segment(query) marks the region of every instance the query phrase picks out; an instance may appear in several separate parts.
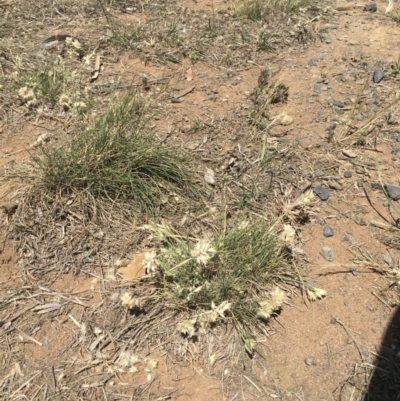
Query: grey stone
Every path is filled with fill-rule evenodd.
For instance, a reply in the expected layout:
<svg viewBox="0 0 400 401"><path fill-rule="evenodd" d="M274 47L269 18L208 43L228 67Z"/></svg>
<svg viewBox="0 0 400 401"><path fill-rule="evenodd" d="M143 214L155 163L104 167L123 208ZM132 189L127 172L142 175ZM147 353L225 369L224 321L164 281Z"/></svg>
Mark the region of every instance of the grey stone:
<svg viewBox="0 0 400 401"><path fill-rule="evenodd" d="M389 203L386 199L383 204L386 208L387 207L390 205L390 201Z"/></svg>
<svg viewBox="0 0 400 401"><path fill-rule="evenodd" d="M326 238L331 237L334 235L334 231L333 230L330 226L325 226L323 230L323 234Z"/></svg>
<svg viewBox="0 0 400 401"><path fill-rule="evenodd" d="M396 156L400 150L399 148L394 148L393 150L392 148L391 154Z"/></svg>
<svg viewBox="0 0 400 401"><path fill-rule="evenodd" d="M388 195L391 199L396 201L400 199L400 187L388 184L386 184L385 187L386 190Z"/></svg>
<svg viewBox="0 0 400 401"><path fill-rule="evenodd" d="M361 213L365 214L369 212L368 208L362 205L356 205L356 211Z"/></svg>
<svg viewBox="0 0 400 401"><path fill-rule="evenodd" d="M336 100L335 100L331 103L335 106L340 108L344 108L344 106L345 106L343 102Z"/></svg>
<svg viewBox="0 0 400 401"><path fill-rule="evenodd" d="M376 3L372 3L368 5L367 4L364 8L364 11L375 12L377 11L377 7Z"/></svg>
<svg viewBox="0 0 400 401"><path fill-rule="evenodd" d="M314 89L313 87L314 93L315 95L319 95L321 93L321 89L320 85L316 84L314 84Z"/></svg>
<svg viewBox="0 0 400 401"><path fill-rule="evenodd" d="M309 357L308 357L304 360L306 364L306 365L310 366L314 365L314 361L313 358Z"/></svg>
<svg viewBox="0 0 400 401"><path fill-rule="evenodd" d="M345 171L343 175L345 178L351 178L352 176L352 172L350 171Z"/></svg>
<svg viewBox="0 0 400 401"><path fill-rule="evenodd" d="M325 246L321 248L320 253L327 261L332 261L333 259L333 252L331 248L327 246Z"/></svg>
<svg viewBox="0 0 400 401"><path fill-rule="evenodd" d="M344 238L343 236L342 242L350 242L350 240L346 235Z"/></svg>
<svg viewBox="0 0 400 401"><path fill-rule="evenodd" d="M384 71L380 70L375 70L373 74L373 82L375 83L379 83L385 76L385 75Z"/></svg>
<svg viewBox="0 0 400 401"><path fill-rule="evenodd" d="M348 229L346 232L347 234L352 235L353 235L353 230L352 229Z"/></svg>
<svg viewBox="0 0 400 401"><path fill-rule="evenodd" d="M314 59L310 59L308 63L308 65L312 67L317 65L317 63Z"/></svg>
<svg viewBox="0 0 400 401"><path fill-rule="evenodd" d="M389 197L391 199L395 201L399 200L400 198L400 187L394 185L388 184L384 184L385 191ZM383 190L382 184L378 182L375 182L371 183L371 188L376 189Z"/></svg>
<svg viewBox="0 0 400 401"><path fill-rule="evenodd" d="M357 268L353 267L352 267L349 269L351 273L355 276L359 275L358 274Z"/></svg>
<svg viewBox="0 0 400 401"><path fill-rule="evenodd" d="M337 115L338 113L339 115L344 114L344 110L340 108L336 107L333 107L333 109Z"/></svg>
<svg viewBox="0 0 400 401"><path fill-rule="evenodd" d="M336 81L341 82L346 82L346 78L343 76L338 76L336 79Z"/></svg>
<svg viewBox="0 0 400 401"><path fill-rule="evenodd" d="M400 142L400 133L398 133L396 138L396 142Z"/></svg>
<svg viewBox="0 0 400 401"><path fill-rule="evenodd" d="M321 186L316 186L313 190L316 195L322 200L325 201L329 199L329 191L328 189Z"/></svg>
<svg viewBox="0 0 400 401"><path fill-rule="evenodd" d="M315 221L315 223L321 225L325 225L325 219L321 218L317 218Z"/></svg>
<svg viewBox="0 0 400 401"><path fill-rule="evenodd" d="M326 38L325 41L325 43L329 44L333 41L329 38Z"/></svg>
<svg viewBox="0 0 400 401"><path fill-rule="evenodd" d="M357 224L362 226L366 226L367 224L367 222L360 216L356 216L355 219L354 219Z"/></svg>

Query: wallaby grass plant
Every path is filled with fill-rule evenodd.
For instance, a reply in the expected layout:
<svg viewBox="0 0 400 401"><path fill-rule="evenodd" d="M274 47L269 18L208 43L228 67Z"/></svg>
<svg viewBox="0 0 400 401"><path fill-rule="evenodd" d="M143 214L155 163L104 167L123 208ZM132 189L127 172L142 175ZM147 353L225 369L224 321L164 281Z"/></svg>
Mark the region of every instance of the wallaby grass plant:
<svg viewBox="0 0 400 401"><path fill-rule="evenodd" d="M165 226L148 225L145 228L153 232L153 236L162 241L162 247L157 260L161 290L170 308L180 311L187 311L191 316L193 334L196 330L196 323L203 322L214 323L218 317L223 317L225 312L241 332L250 333L252 328L272 315L274 308L265 310L274 276L287 265L287 257L284 244L271 229L272 224L268 219L251 217L239 220L229 231L217 233L214 237L205 237L199 240L192 238L183 238L174 234L172 230ZM247 342L247 351L252 353Z"/></svg>
<svg viewBox="0 0 400 401"><path fill-rule="evenodd" d="M184 198L195 192L189 181L190 174L188 164L180 154L170 146L163 144L144 129L143 115L145 106L132 95L127 95L110 108L103 116L94 123L93 127L75 135L67 142L57 147L45 147L33 160L35 174L43 186L49 190L65 193L87 191L95 198L104 197L113 200L131 201L143 211L151 212L159 202L163 191L171 191Z"/></svg>

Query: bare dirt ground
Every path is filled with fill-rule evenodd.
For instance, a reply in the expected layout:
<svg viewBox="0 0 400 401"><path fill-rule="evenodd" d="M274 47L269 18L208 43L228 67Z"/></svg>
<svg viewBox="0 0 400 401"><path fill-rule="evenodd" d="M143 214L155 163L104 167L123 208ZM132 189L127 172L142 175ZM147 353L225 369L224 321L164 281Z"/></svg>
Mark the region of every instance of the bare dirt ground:
<svg viewBox="0 0 400 401"><path fill-rule="evenodd" d="M400 55L400 25L386 12L387 2L377 1L377 12L364 11L365 4L322 2L312 14L300 13L299 21L288 21L287 36L272 37L269 51L258 50L252 42L237 44L230 33L245 31L253 22L238 22L232 17L233 7L227 2L186 0L172 4L164 20L156 18L156 4L110 2L108 10L115 22L148 30L170 28L169 39L161 39L154 30L155 45L149 42L153 35L145 36L146 50L121 49L117 51L101 43L102 70L90 87L100 105L115 88L135 84L144 98L153 97L158 113L150 122L160 137L184 148L201 166L203 176L206 167L214 170L218 184L226 170L240 168L240 163L254 163L265 138L263 131L249 128L248 117L254 107L253 95L263 68L290 89L287 101L269 105L267 147L285 179L268 193L250 199L257 211L270 204L278 208L305 188L322 186L330 191L326 202L316 197L307 221L296 226L295 266L301 276L326 291L326 298L310 303L303 292L287 286L289 299L280 313L271 320L264 336L257 336L258 351L253 358L231 352L229 326L205 344L186 346L190 356L180 355L168 343L170 336L142 343L136 373L106 370L103 355L116 347L113 336L101 327L94 338L110 340L94 354L96 343L82 345L79 323L90 317L100 326L123 317L102 314L114 291L106 286L107 267L97 258L92 271L85 268L48 269L41 253L40 268L27 269L28 251L17 235L5 235L13 215L9 211L23 189L24 183L2 181L1 193L3 237L0 250L1 344L0 399L83 399L216 400L367 400L363 395L382 349L395 354L399 348L396 337L385 336L398 307L397 289L392 286L400 256L395 214L385 204L385 193L370 187L373 181L399 185L399 106L395 102L399 92L399 75L389 72ZM36 149L25 150L42 134L50 134L50 143L60 142L74 124L62 111L55 118L51 110L33 111L22 104L15 93L3 82L0 140L1 165L4 169L27 162ZM23 60L38 49L42 39L67 32L86 41L92 51L99 36L98 25L108 23L98 10L71 2L72 11L49 2L43 5L45 26L18 13L18 26L25 26L27 33L19 35L20 46L2 54L3 74L20 51ZM183 38L168 43L172 36L190 36L198 24L205 22L204 51L196 60L193 34L190 47ZM271 177L264 171L254 178L250 167L239 184L250 192ZM227 191L233 215L247 200ZM61 304L55 312L41 313L38 304ZM14 7L24 10L25 1L15 1L0 10L4 14ZM176 64L169 48L186 48ZM319 253L324 246L330 247L334 257L330 262ZM373 71L385 70L384 80L373 83ZM333 228L333 236L325 237L323 231L326 226ZM110 262L122 257L118 254L107 254ZM289 124L282 123L282 114L290 117ZM163 316L157 316L157 324L163 325ZM214 345L226 341L226 349ZM216 24L207 28L208 20Z"/></svg>

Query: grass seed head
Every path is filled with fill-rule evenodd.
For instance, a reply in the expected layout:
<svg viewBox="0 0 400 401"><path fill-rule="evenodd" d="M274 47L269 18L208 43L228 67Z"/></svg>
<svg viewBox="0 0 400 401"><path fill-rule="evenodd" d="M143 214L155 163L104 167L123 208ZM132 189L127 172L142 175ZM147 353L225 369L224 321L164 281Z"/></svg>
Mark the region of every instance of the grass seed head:
<svg viewBox="0 0 400 401"><path fill-rule="evenodd" d="M192 257L196 259L197 263L205 266L214 255L215 255L216 251L214 247L212 245L209 239L205 238L199 240L191 252Z"/></svg>
<svg viewBox="0 0 400 401"><path fill-rule="evenodd" d="M281 234L281 238L284 242L293 243L295 236L296 232L294 228L290 225L289 224L285 224L283 230Z"/></svg>
<svg viewBox="0 0 400 401"><path fill-rule="evenodd" d="M320 288L315 287L311 285L308 285L306 289L307 296L310 301L315 301L318 299L320 299L326 296L326 291Z"/></svg>
<svg viewBox="0 0 400 401"><path fill-rule="evenodd" d="M144 268L147 274L154 274L158 269L158 267L156 263L156 259L157 253L154 251L150 251L152 252L146 252L144 256L143 264L143 268Z"/></svg>
<svg viewBox="0 0 400 401"><path fill-rule="evenodd" d="M190 320L186 320L178 323L177 325L177 329L183 334L189 336L187 337L192 337L195 335L196 331L195 325L196 323L196 319L192 319Z"/></svg>

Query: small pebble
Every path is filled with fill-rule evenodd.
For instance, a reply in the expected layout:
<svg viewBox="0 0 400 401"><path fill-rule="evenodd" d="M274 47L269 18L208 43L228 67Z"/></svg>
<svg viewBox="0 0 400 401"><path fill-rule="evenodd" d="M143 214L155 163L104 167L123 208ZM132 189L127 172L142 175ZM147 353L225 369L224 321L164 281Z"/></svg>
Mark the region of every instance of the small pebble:
<svg viewBox="0 0 400 401"><path fill-rule="evenodd" d="M396 201L400 199L400 187L393 185L389 184L385 184L385 190L387 194L392 200ZM381 184L378 182L374 182L370 184L373 189L378 189L382 190L383 189Z"/></svg>
<svg viewBox="0 0 400 401"><path fill-rule="evenodd" d="M350 337L348 337L347 340L347 344L352 344L353 343L353 339Z"/></svg>
<svg viewBox="0 0 400 401"><path fill-rule="evenodd" d="M316 66L317 64L317 63L314 59L310 59L308 63L309 66Z"/></svg>
<svg viewBox="0 0 400 401"><path fill-rule="evenodd" d="M333 230L330 226L325 226L323 230L323 234L326 238L331 237L334 235L334 231Z"/></svg>
<svg viewBox="0 0 400 401"><path fill-rule="evenodd" d="M315 363L314 362L313 358L309 357L307 357L306 359L305 357L305 361L306 365L311 366Z"/></svg>
<svg viewBox="0 0 400 401"><path fill-rule="evenodd" d="M316 186L313 190L316 195L322 200L325 201L329 199L329 191L328 189L321 186Z"/></svg>
<svg viewBox="0 0 400 401"><path fill-rule="evenodd" d="M367 223L361 216L357 216L355 217L355 221L358 225L362 226L366 226L367 224Z"/></svg>
<svg viewBox="0 0 400 401"><path fill-rule="evenodd" d="M399 133L396 138L396 142L400 142L400 133Z"/></svg>
<svg viewBox="0 0 400 401"><path fill-rule="evenodd" d="M336 81L341 82L346 82L346 78L343 76L338 76L336 79Z"/></svg>
<svg viewBox="0 0 400 401"><path fill-rule="evenodd" d="M332 42L330 38L326 38L325 41L325 43L330 44Z"/></svg>
<svg viewBox="0 0 400 401"><path fill-rule="evenodd" d="M349 229L346 231L347 234L352 235L353 234L353 230Z"/></svg>
<svg viewBox="0 0 400 401"><path fill-rule="evenodd" d="M317 218L315 221L315 223L321 225L325 225L326 221L325 223L325 219L321 218Z"/></svg>
<svg viewBox="0 0 400 401"><path fill-rule="evenodd" d="M320 253L327 261L332 261L333 259L333 252L331 248L327 246L325 246L321 248Z"/></svg>
<svg viewBox="0 0 400 401"><path fill-rule="evenodd" d="M375 328L371 328L371 331L374 333L376 333L376 329Z"/></svg>
<svg viewBox="0 0 400 401"><path fill-rule="evenodd" d="M343 102L336 100L335 99L332 103L333 105L339 107L339 108L343 108L345 106Z"/></svg>
<svg viewBox="0 0 400 401"><path fill-rule="evenodd" d="M394 148L393 150L392 148L391 154L396 156L400 150L399 148Z"/></svg>
<svg viewBox="0 0 400 401"><path fill-rule="evenodd" d="M386 199L383 204L385 207L391 206L390 205L390 201L389 203Z"/></svg>
<svg viewBox="0 0 400 401"><path fill-rule="evenodd" d="M385 75L384 71L380 70L375 70L373 74L373 82L375 83L379 83L385 76Z"/></svg>
<svg viewBox="0 0 400 401"><path fill-rule="evenodd" d="M368 350L363 350L362 353L364 356L369 356L369 354Z"/></svg>
<svg viewBox="0 0 400 401"><path fill-rule="evenodd" d="M320 85L316 84L314 84L314 89L313 87L314 93L314 94L319 95L321 93L321 89Z"/></svg>
<svg viewBox="0 0 400 401"><path fill-rule="evenodd" d="M348 270L355 276L359 275L358 274L357 268L353 267L352 267Z"/></svg>
<svg viewBox="0 0 400 401"><path fill-rule="evenodd" d="M364 11L375 12L377 11L377 7L376 3L372 3L368 5L367 4L364 8Z"/></svg>
<svg viewBox="0 0 400 401"><path fill-rule="evenodd" d="M367 214L369 211L365 206L361 205L356 205L356 211L364 214Z"/></svg>
<svg viewBox="0 0 400 401"><path fill-rule="evenodd" d="M337 321L334 317L332 319L331 317L330 323L334 325L338 322Z"/></svg>
<svg viewBox="0 0 400 401"><path fill-rule="evenodd" d="M343 236L342 242L350 242L350 240L346 235L344 238Z"/></svg>
<svg viewBox="0 0 400 401"><path fill-rule="evenodd" d="M345 178L351 178L352 176L352 172L350 171L345 171L343 175Z"/></svg>

